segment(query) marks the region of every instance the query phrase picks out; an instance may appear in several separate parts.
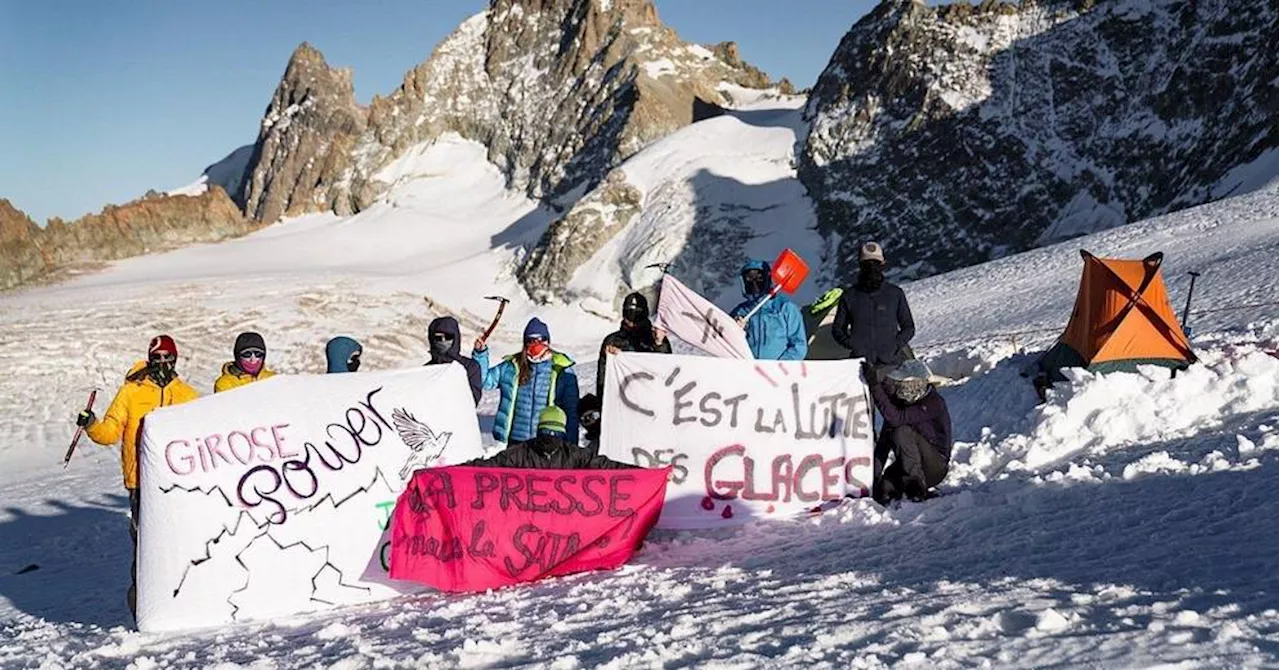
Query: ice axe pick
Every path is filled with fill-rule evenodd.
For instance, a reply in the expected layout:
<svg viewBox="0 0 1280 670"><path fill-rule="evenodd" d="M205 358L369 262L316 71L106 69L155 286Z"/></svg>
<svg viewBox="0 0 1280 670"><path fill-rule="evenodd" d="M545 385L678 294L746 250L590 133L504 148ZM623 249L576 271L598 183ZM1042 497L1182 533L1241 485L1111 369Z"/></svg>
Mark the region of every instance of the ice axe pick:
<svg viewBox="0 0 1280 670"><path fill-rule="evenodd" d="M504 312L506 304L511 301L507 298L500 296L485 296L485 299L498 301L499 305L496 313L491 323L481 336L481 341L487 341L489 337L496 328Z"/></svg>

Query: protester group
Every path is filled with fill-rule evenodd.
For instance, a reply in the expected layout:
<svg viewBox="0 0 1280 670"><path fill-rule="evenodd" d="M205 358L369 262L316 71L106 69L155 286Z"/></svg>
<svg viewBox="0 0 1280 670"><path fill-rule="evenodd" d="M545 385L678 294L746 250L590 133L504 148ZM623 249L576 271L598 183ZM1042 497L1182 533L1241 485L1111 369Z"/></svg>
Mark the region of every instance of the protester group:
<svg viewBox="0 0 1280 670"><path fill-rule="evenodd" d="M473 402L478 406L485 389L500 392L491 436L506 448L494 455L467 464L496 467L571 469L635 468L598 454L605 383L607 357L623 352L672 353L672 346L661 323L654 323L646 296L636 291L623 298L620 329L606 336L601 344L594 392L581 395L573 358L553 348L550 327L535 316L523 327L522 348L494 362L484 336L477 337L469 356L462 353L462 335L458 320L447 315L435 319L428 325L429 365L458 363L466 370ZM862 372L883 422L874 447L872 496L883 505L904 497L916 501L928 499L948 471L951 448L951 424L945 400L929 382L927 369L915 359L909 345L916 328L903 290L885 278L885 253L876 242L867 242L860 247L858 275L840 291L831 336L854 358L863 359ZM178 346L169 335L158 335L149 342L146 360L134 364L102 417L87 408L75 420L92 440L102 445L121 444L123 482L131 504L131 535L135 546L134 581L128 596L130 610L136 609L136 552L140 500L138 483L137 450L142 419L153 409L184 403L201 395L177 374ZM752 354L758 360L805 360L812 333L807 332L801 307L775 289L769 262L750 259L739 272L743 301L729 313L744 331ZM223 365L212 390L217 394L272 377L266 342L258 332L244 332L233 341L231 360ZM364 348L357 340L342 335L329 340L325 348L328 374L358 372Z"/></svg>

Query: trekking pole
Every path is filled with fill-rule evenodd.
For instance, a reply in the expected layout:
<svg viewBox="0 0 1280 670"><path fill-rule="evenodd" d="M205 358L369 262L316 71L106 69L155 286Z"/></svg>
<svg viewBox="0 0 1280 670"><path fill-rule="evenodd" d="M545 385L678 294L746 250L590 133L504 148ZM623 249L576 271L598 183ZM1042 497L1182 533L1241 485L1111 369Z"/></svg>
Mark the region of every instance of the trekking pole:
<svg viewBox="0 0 1280 670"><path fill-rule="evenodd" d="M64 469L66 469L77 445L81 438L84 432L84 426L78 426L68 449L65 454L63 463ZM84 411L91 411L93 407L97 392L97 389L93 389L90 394Z"/></svg>
<svg viewBox="0 0 1280 670"><path fill-rule="evenodd" d="M1201 275L1199 272L1192 271L1188 273L1191 277L1191 281L1181 321L1181 327L1190 339L1190 335L1187 332L1187 322L1189 317L1192 298L1197 277Z"/></svg>

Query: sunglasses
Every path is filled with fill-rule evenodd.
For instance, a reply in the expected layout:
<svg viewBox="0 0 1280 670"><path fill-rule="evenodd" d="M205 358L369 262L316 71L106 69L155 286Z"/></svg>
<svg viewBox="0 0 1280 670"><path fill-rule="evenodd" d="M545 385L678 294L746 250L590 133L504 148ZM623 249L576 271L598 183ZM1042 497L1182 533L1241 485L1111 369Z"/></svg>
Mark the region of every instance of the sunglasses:
<svg viewBox="0 0 1280 670"><path fill-rule="evenodd" d="M526 345L534 343L545 343L546 339L540 336L536 336L527 338L523 341Z"/></svg>
<svg viewBox="0 0 1280 670"><path fill-rule="evenodd" d="M261 359L265 358L265 351L254 349L246 349L240 353L239 357L245 359Z"/></svg>
<svg viewBox="0 0 1280 670"><path fill-rule="evenodd" d="M452 335L440 333L432 335L432 340L438 342L451 342L455 339Z"/></svg>
<svg viewBox="0 0 1280 670"><path fill-rule="evenodd" d="M152 354L149 358L152 363L172 363L176 362L176 355L165 353L158 353L156 354Z"/></svg>

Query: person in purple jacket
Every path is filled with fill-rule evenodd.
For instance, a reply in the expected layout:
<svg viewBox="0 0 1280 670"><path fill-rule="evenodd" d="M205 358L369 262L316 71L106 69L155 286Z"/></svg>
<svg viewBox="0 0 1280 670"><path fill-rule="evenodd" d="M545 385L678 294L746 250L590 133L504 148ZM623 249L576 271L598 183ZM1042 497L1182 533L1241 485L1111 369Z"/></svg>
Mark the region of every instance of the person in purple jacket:
<svg viewBox="0 0 1280 670"><path fill-rule="evenodd" d="M948 471L952 447L952 426L946 402L929 382L927 368L917 361L909 361L877 383L873 382L870 387L874 402L883 419L883 427L875 445L873 468L873 498L881 504L904 497L917 502L937 495L930 490L944 479ZM895 460L885 469L885 462L891 452ZM870 372L864 368L864 378L873 379Z"/></svg>

